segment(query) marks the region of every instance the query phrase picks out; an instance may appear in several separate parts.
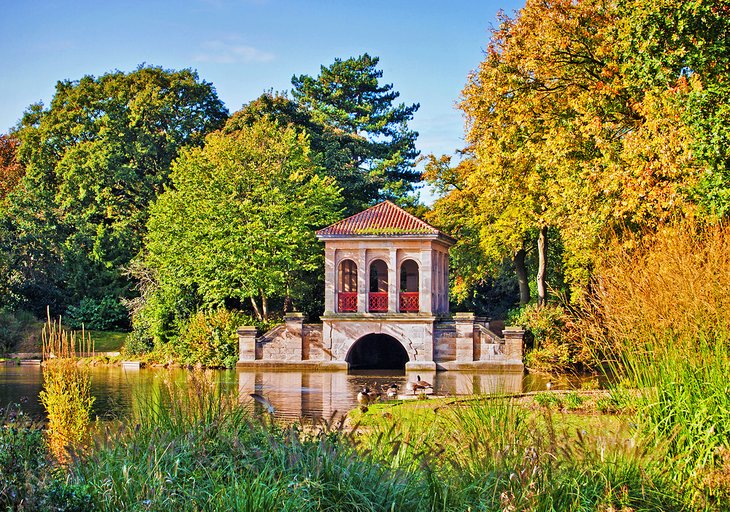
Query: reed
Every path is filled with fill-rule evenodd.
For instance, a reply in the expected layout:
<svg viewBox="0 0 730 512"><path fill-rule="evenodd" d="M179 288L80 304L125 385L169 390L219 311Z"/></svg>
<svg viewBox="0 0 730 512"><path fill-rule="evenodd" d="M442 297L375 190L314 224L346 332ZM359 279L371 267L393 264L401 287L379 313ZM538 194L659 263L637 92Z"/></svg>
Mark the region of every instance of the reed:
<svg viewBox="0 0 730 512"><path fill-rule="evenodd" d="M43 363L43 388L39 394L40 401L46 410L48 419L47 437L50 450L59 462L67 463L69 459L69 450L81 450L88 440L88 430L94 398L91 394L91 383L88 369L78 364L78 353L93 353L93 343L82 328L79 338L77 333L64 330L60 317L57 322L48 315L47 322L42 331Z"/></svg>
<svg viewBox="0 0 730 512"><path fill-rule="evenodd" d="M619 387L632 389L625 396L633 397L639 428L658 445L666 447L665 465L692 507L712 509L730 507L730 481L724 468L729 465L727 454L730 446L730 396L727 383L730 372L730 227L721 225L705 226L690 221L664 229L649 239L631 241L616 248L599 271L592 305L592 313L586 322L595 344L605 357L609 372L618 377Z"/></svg>

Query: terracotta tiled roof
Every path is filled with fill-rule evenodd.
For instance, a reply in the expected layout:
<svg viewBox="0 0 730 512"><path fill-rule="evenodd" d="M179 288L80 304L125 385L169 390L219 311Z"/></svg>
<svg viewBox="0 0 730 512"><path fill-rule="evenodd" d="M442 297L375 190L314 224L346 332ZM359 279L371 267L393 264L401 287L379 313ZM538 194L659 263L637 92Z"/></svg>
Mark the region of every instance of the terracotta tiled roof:
<svg viewBox="0 0 730 512"><path fill-rule="evenodd" d="M389 201L384 201L364 211L342 220L315 233L319 236L356 236L367 235L382 236L405 235L439 235L448 237L437 229Z"/></svg>

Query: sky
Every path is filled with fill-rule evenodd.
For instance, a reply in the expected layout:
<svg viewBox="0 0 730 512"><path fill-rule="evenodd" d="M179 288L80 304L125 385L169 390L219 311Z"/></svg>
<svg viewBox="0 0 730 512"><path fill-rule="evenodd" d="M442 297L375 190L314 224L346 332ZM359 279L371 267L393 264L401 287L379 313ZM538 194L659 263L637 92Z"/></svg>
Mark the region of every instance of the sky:
<svg viewBox="0 0 730 512"><path fill-rule="evenodd" d="M28 105L41 101L48 106L58 80L77 80L86 75L98 76L113 70L131 71L144 63L170 69L195 68L201 79L212 83L231 114L266 90L289 91L293 74L318 75L320 66L365 53L379 57L384 83L392 83L404 104L421 103L410 126L420 133L417 145L422 154L450 154L463 147L464 120L456 105L470 71L478 67L499 10L511 15L525 3L521 0L422 0L339 0L27 0L6 2L0 16L0 42L4 55L0 76L0 133L5 133L15 125Z"/></svg>

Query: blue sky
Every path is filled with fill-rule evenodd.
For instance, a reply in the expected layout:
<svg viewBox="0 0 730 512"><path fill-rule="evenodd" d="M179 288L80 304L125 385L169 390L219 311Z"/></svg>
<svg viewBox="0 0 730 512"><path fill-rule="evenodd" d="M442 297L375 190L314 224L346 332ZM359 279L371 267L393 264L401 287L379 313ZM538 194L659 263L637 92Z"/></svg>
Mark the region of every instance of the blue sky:
<svg viewBox="0 0 730 512"><path fill-rule="evenodd" d="M289 90L293 74L318 74L320 65L366 52L379 57L384 81L393 84L404 102L422 104L411 126L420 133L418 146L422 153L450 153L463 146L463 119L455 104L470 72L481 62L491 27L495 26L499 9L511 14L525 2L512 0L457 1L391 1L197 0L129 0L125 1L89 0L24 0L7 2L0 18L0 42L4 55L0 85L0 132L8 132L29 104L39 101L49 104L57 80L102 74L115 69L129 71L144 63L175 69L196 68L201 78L214 84L221 99L232 113L267 89Z"/></svg>

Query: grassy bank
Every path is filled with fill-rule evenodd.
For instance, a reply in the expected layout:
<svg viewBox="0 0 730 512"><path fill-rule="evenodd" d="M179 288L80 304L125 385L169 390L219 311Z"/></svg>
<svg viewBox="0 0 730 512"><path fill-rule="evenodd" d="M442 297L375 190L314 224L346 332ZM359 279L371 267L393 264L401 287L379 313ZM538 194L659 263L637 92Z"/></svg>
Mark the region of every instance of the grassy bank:
<svg viewBox="0 0 730 512"><path fill-rule="evenodd" d="M401 511L492 510L683 510L682 498L661 467L662 451L648 448L622 416L595 414L595 406L564 413L557 405L541 405L532 397L519 401L481 397L457 401L412 401L406 404L373 406L365 415L357 411L346 424L326 422L317 425L277 424L263 411L256 410L248 397L223 396L202 372L191 372L191 380L184 388L169 384L156 396L138 402L135 415L124 422L95 426L92 444L75 452L66 466L41 465L13 466L17 489L28 489L20 510L42 510L49 502L67 504L58 510L397 510ZM24 439L15 439L20 448L26 445Z"/></svg>

